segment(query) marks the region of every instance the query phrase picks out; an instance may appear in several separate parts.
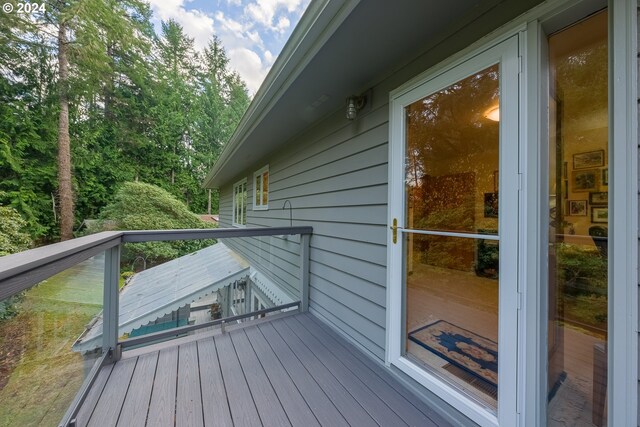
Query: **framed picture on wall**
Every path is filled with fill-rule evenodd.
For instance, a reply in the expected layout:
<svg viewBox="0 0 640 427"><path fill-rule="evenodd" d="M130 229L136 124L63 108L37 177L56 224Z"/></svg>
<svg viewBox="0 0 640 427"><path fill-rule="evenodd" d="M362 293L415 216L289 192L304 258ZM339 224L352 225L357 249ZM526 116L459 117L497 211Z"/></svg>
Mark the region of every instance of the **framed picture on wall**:
<svg viewBox="0 0 640 427"><path fill-rule="evenodd" d="M567 208L567 216L587 216L587 200L569 200Z"/></svg>
<svg viewBox="0 0 640 427"><path fill-rule="evenodd" d="M607 223L608 221L608 207L592 207L591 210L591 222L594 223Z"/></svg>
<svg viewBox="0 0 640 427"><path fill-rule="evenodd" d="M608 192L592 192L590 193L589 194L589 203L592 205L606 205L608 202Z"/></svg>
<svg viewBox="0 0 640 427"><path fill-rule="evenodd" d="M604 168L602 171L602 185L604 186L608 186L608 168Z"/></svg>
<svg viewBox="0 0 640 427"><path fill-rule="evenodd" d="M581 153L577 153L573 155L573 169L584 169L604 166L604 150L598 150L596 151L587 152Z"/></svg>
<svg viewBox="0 0 640 427"><path fill-rule="evenodd" d="M571 178L572 190L574 192L586 192L593 191L597 190L600 182L599 175L600 170L596 169L590 169L588 170L572 171L572 180Z"/></svg>
<svg viewBox="0 0 640 427"><path fill-rule="evenodd" d="M499 208L499 195L498 191L493 193L484 193L484 218L498 218Z"/></svg>

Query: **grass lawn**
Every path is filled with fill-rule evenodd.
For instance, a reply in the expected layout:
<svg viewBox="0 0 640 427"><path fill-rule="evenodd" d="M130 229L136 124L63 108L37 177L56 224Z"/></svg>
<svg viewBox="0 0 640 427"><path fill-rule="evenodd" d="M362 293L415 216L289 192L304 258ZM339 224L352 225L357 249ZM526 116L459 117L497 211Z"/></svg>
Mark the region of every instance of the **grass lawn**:
<svg viewBox="0 0 640 427"><path fill-rule="evenodd" d="M92 361L85 361L81 355L72 351L71 346L87 324L102 308L103 270L104 258L100 256L86 261L43 282L28 291L19 306L19 315L0 323L0 426L30 425L56 426L82 384L85 372L91 367Z"/></svg>

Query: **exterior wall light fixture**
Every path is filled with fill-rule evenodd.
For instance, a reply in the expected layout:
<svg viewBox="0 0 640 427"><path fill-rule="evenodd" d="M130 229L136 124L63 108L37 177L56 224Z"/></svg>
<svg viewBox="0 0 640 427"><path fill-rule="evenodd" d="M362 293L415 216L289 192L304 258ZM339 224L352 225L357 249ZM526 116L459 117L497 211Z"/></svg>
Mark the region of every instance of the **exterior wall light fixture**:
<svg viewBox="0 0 640 427"><path fill-rule="evenodd" d="M347 98L347 103L346 118L350 120L354 120L357 116L357 112L361 110L366 104L367 100L366 96L351 96Z"/></svg>

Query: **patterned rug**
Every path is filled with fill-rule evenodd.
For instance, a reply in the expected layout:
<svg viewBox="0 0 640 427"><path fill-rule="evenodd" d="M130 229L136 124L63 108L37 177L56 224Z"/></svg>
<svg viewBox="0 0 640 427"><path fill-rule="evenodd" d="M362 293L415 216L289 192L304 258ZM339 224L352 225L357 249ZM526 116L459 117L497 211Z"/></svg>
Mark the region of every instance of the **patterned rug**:
<svg viewBox="0 0 640 427"><path fill-rule="evenodd" d="M452 364L497 388L498 376L498 350L497 343L474 333L445 321L440 320L419 328L409 333L409 339L429 351L437 355Z"/></svg>

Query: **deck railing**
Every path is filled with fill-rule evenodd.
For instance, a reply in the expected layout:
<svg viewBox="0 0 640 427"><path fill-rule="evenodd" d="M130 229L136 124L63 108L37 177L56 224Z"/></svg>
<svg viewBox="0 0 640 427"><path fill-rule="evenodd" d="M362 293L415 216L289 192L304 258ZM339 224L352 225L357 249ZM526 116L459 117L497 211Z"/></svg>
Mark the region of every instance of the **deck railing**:
<svg viewBox="0 0 640 427"><path fill-rule="evenodd" d="M102 354L90 371L75 398L61 422L61 426L75 425L75 416L96 378L101 367L119 359L122 348L143 345L156 341L173 337L201 328L228 323L250 317L296 307L301 311L307 311L309 298L309 245L312 227L273 227L269 228L242 228L220 229L118 231L103 232L22 252L17 254L0 257L0 301L26 290L48 278L99 254L104 253L104 277L102 319L103 323L102 336ZM119 341L119 295L121 246L127 243L134 243L158 241L241 238L283 235L299 235L299 301L200 324L190 325Z"/></svg>

